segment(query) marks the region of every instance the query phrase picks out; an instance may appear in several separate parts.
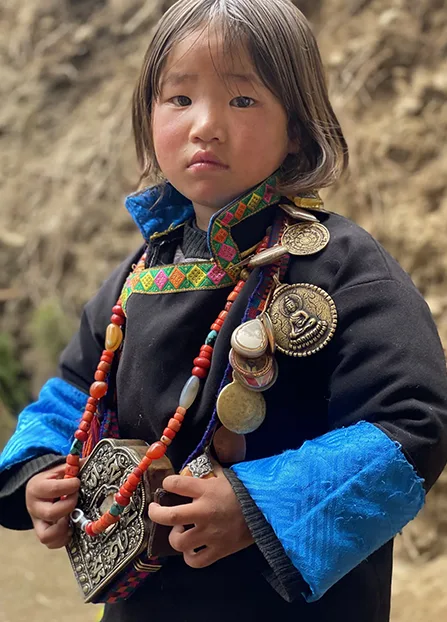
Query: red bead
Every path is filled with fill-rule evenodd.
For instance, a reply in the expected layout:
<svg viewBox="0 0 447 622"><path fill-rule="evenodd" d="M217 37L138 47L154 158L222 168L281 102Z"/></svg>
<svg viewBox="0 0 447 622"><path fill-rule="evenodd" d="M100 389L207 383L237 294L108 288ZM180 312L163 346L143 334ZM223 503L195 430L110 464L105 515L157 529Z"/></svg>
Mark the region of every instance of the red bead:
<svg viewBox="0 0 447 622"><path fill-rule="evenodd" d="M95 406L91 404L87 403L85 409L85 411L88 411L95 415L96 412L96 404Z"/></svg>
<svg viewBox="0 0 447 622"><path fill-rule="evenodd" d="M91 426L90 423L84 420L82 420L79 424L79 428L77 429L84 431L84 432L88 432L89 431Z"/></svg>
<svg viewBox="0 0 447 622"><path fill-rule="evenodd" d="M97 404L99 400L93 397L89 397L87 401L87 404L89 404L95 407L95 413L96 411Z"/></svg>
<svg viewBox="0 0 447 622"><path fill-rule="evenodd" d="M176 413L183 415L183 416L186 415L186 409L184 407L178 406L176 410Z"/></svg>
<svg viewBox="0 0 447 622"><path fill-rule="evenodd" d="M74 436L76 439L82 442L84 442L87 440L88 436L88 434L84 431L78 429L75 433Z"/></svg>
<svg viewBox="0 0 447 622"><path fill-rule="evenodd" d="M138 486L141 478L136 476L134 473L132 473L128 476L126 484L127 482L133 486Z"/></svg>
<svg viewBox="0 0 447 622"><path fill-rule="evenodd" d="M126 486L125 484L119 488L119 493L116 493L121 495L125 498L130 499L131 496L133 491L129 490Z"/></svg>
<svg viewBox="0 0 447 622"><path fill-rule="evenodd" d="M146 453L146 456L154 460L161 458L166 452L166 446L162 443L159 441L157 441L150 446Z"/></svg>
<svg viewBox="0 0 447 622"><path fill-rule="evenodd" d="M201 357L196 357L193 362L194 366L201 367L205 369L209 369L211 364L210 360L209 358Z"/></svg>
<svg viewBox="0 0 447 622"><path fill-rule="evenodd" d="M121 506L125 506L129 505L130 501L130 498L125 497L121 494L120 493L116 493L114 498L115 502Z"/></svg>
<svg viewBox="0 0 447 622"><path fill-rule="evenodd" d="M105 372L97 370L94 375L94 379L97 381L99 381L103 382L106 380L107 376L107 375Z"/></svg>
<svg viewBox="0 0 447 622"><path fill-rule="evenodd" d="M166 427L163 432L163 436L165 436L172 440L175 438L176 434L176 432L175 431L171 429Z"/></svg>
<svg viewBox="0 0 447 622"><path fill-rule="evenodd" d="M138 483L136 484L132 483L132 484L127 480L124 484L122 488L128 492L132 497L133 492L137 489L138 485Z"/></svg>
<svg viewBox="0 0 447 622"><path fill-rule="evenodd" d="M85 411L83 414L82 419L82 421L86 422L90 424L93 419L95 416L95 414L89 411Z"/></svg>
<svg viewBox="0 0 447 622"><path fill-rule="evenodd" d="M181 427L181 423L175 419L173 418L171 418L168 423L168 425L167 427L175 431L175 432L179 432L179 431Z"/></svg>
<svg viewBox="0 0 447 622"><path fill-rule="evenodd" d="M225 305L224 309L225 311L229 311L230 310L232 306L232 302L227 302Z"/></svg>
<svg viewBox="0 0 447 622"><path fill-rule="evenodd" d="M102 527L100 519L96 521L94 521L91 525L91 531L92 531L94 535L98 535L104 531L103 527Z"/></svg>
<svg viewBox="0 0 447 622"><path fill-rule="evenodd" d="M207 370L197 366L192 369L192 375L203 379L207 377L208 372Z"/></svg>
<svg viewBox="0 0 447 622"><path fill-rule="evenodd" d="M140 480L143 474L143 472L139 467L135 467L132 472L136 477Z"/></svg>
<svg viewBox="0 0 447 622"><path fill-rule="evenodd" d="M245 283L245 281L243 280L239 280L239 281L236 286L236 288L239 288L240 290L244 287Z"/></svg>
<svg viewBox="0 0 447 622"><path fill-rule="evenodd" d="M91 522L89 522L85 527L85 533L90 537L94 537L92 536L97 535L93 532L92 527L93 523Z"/></svg>
<svg viewBox="0 0 447 622"><path fill-rule="evenodd" d="M179 422L182 423L184 419L184 415L183 415L180 413L176 412L173 417L175 419Z"/></svg>
<svg viewBox="0 0 447 622"><path fill-rule="evenodd" d="M111 322L116 325L121 326L124 324L125 320L122 316L117 314L113 314L110 319Z"/></svg>
<svg viewBox="0 0 447 622"><path fill-rule="evenodd" d="M139 469L144 473L152 463L152 460L144 456L141 460L138 466Z"/></svg>
<svg viewBox="0 0 447 622"><path fill-rule="evenodd" d="M223 325L224 321L222 319L218 318L216 318L215 323L221 326Z"/></svg>
<svg viewBox="0 0 447 622"><path fill-rule="evenodd" d="M212 357L212 353L206 352L208 351L203 351L201 350L198 358L204 358L210 361Z"/></svg>
<svg viewBox="0 0 447 622"><path fill-rule="evenodd" d="M72 466L78 466L80 461L80 457L79 455L69 454L66 457L66 463Z"/></svg>
<svg viewBox="0 0 447 622"><path fill-rule="evenodd" d="M120 516L114 516L108 512L104 515L104 521L107 525L107 527L108 527L114 524L120 520Z"/></svg>
<svg viewBox="0 0 447 622"><path fill-rule="evenodd" d="M213 330L217 332L219 332L221 328L221 326L219 324L215 323L214 322L211 326L211 330Z"/></svg>
<svg viewBox="0 0 447 622"><path fill-rule="evenodd" d="M105 361L100 361L98 365L97 366L97 370L100 371L107 373L109 372L111 368L111 364Z"/></svg>
<svg viewBox="0 0 447 622"><path fill-rule="evenodd" d="M227 301L232 302L233 302L237 299L238 295L238 291L237 293L234 289L229 295L227 298Z"/></svg>
<svg viewBox="0 0 447 622"><path fill-rule="evenodd" d="M66 464L65 467L65 474L70 476L72 477L76 477L79 472L79 466L77 466Z"/></svg>
<svg viewBox="0 0 447 622"><path fill-rule="evenodd" d="M108 387L107 383L103 382L94 382L90 387L90 395L96 399L100 399L106 395Z"/></svg>
<svg viewBox="0 0 447 622"><path fill-rule="evenodd" d="M110 363L112 363L114 356L114 351L108 350L103 350L101 357L101 360L106 361Z"/></svg>
<svg viewBox="0 0 447 622"><path fill-rule="evenodd" d="M121 305L115 305L112 309L112 313L118 315L125 317L124 316L124 312Z"/></svg>

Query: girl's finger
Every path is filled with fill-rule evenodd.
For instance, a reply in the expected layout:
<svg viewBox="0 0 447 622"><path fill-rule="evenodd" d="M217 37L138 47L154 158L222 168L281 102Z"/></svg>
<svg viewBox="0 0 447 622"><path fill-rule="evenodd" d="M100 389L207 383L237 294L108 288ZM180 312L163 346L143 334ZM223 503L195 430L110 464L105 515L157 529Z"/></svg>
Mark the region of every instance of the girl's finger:
<svg viewBox="0 0 447 622"><path fill-rule="evenodd" d="M56 524L50 524L39 519L33 521L36 534L40 542L49 548L52 549L60 548L68 544L71 534L67 517L60 519Z"/></svg>
<svg viewBox="0 0 447 622"><path fill-rule="evenodd" d="M38 499L34 501L28 509L32 516L48 523L54 523L60 520L61 518L66 517L75 509L77 503L78 495L77 493L70 495L64 499L55 502L45 501Z"/></svg>
<svg viewBox="0 0 447 622"><path fill-rule="evenodd" d="M214 563L220 558L212 548L207 546L197 551L193 551L185 552L183 555L185 563L192 568L203 568L208 566Z"/></svg>
<svg viewBox="0 0 447 622"><path fill-rule="evenodd" d="M79 490L80 482L78 478L62 479L53 478L43 478L29 482L27 489L28 496L33 496L40 499L51 500L64 496L68 496L74 494Z"/></svg>
<svg viewBox="0 0 447 622"><path fill-rule="evenodd" d="M200 478L188 477L176 475L167 476L163 481L163 488L168 491L183 496L193 498L199 498L203 493L205 489L204 486L205 480L201 480Z"/></svg>
<svg viewBox="0 0 447 622"><path fill-rule="evenodd" d="M184 526L174 526L171 531L169 537L169 542L174 549L182 553L188 552L192 552L196 549L205 546L203 529L195 527L185 530Z"/></svg>
<svg viewBox="0 0 447 622"><path fill-rule="evenodd" d="M197 503L167 507L161 506L157 503L154 502L149 505L149 517L155 522L162 525L171 526L179 525L179 526L195 524L200 517L200 507L197 511Z"/></svg>

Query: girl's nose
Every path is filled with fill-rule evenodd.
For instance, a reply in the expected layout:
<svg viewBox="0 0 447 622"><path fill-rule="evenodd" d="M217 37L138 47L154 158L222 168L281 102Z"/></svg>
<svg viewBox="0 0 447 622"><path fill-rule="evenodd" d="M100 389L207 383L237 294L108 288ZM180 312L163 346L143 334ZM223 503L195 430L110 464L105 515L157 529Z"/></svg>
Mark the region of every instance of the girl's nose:
<svg viewBox="0 0 447 622"><path fill-rule="evenodd" d="M196 109L193 123L191 129L191 140L194 142L203 142L207 143L215 141L223 142L225 139L225 125L222 112L219 113L218 108L206 108L202 107Z"/></svg>

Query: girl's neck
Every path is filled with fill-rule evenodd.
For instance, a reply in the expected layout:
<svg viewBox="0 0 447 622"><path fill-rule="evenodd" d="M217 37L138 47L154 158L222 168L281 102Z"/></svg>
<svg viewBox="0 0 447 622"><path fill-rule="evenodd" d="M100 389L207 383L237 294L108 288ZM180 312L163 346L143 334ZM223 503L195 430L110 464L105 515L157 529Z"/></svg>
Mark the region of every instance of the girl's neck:
<svg viewBox="0 0 447 622"><path fill-rule="evenodd" d="M211 217L221 208L214 208L193 204L195 214L195 218L196 222L198 228L204 231L208 231L209 224Z"/></svg>

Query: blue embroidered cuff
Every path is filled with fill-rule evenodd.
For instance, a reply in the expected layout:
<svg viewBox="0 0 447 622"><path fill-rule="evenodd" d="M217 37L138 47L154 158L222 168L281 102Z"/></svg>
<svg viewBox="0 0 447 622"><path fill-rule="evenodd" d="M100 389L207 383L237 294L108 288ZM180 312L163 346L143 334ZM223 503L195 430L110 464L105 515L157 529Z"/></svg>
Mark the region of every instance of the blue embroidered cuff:
<svg viewBox="0 0 447 622"><path fill-rule="evenodd" d="M60 378L52 378L42 388L38 400L24 409L20 415L16 429L0 456L0 472L22 462L46 453L66 454L69 450L72 438L82 414L87 395Z"/></svg>
<svg viewBox="0 0 447 622"><path fill-rule="evenodd" d="M265 516L282 544L286 553L309 587L310 592L303 595L308 602L316 601L333 585L373 552L396 535L420 510L424 502L423 481L405 458L399 446L377 427L367 422L361 423L334 431L305 443L297 450L287 451L281 455L235 465L232 468Z"/></svg>

